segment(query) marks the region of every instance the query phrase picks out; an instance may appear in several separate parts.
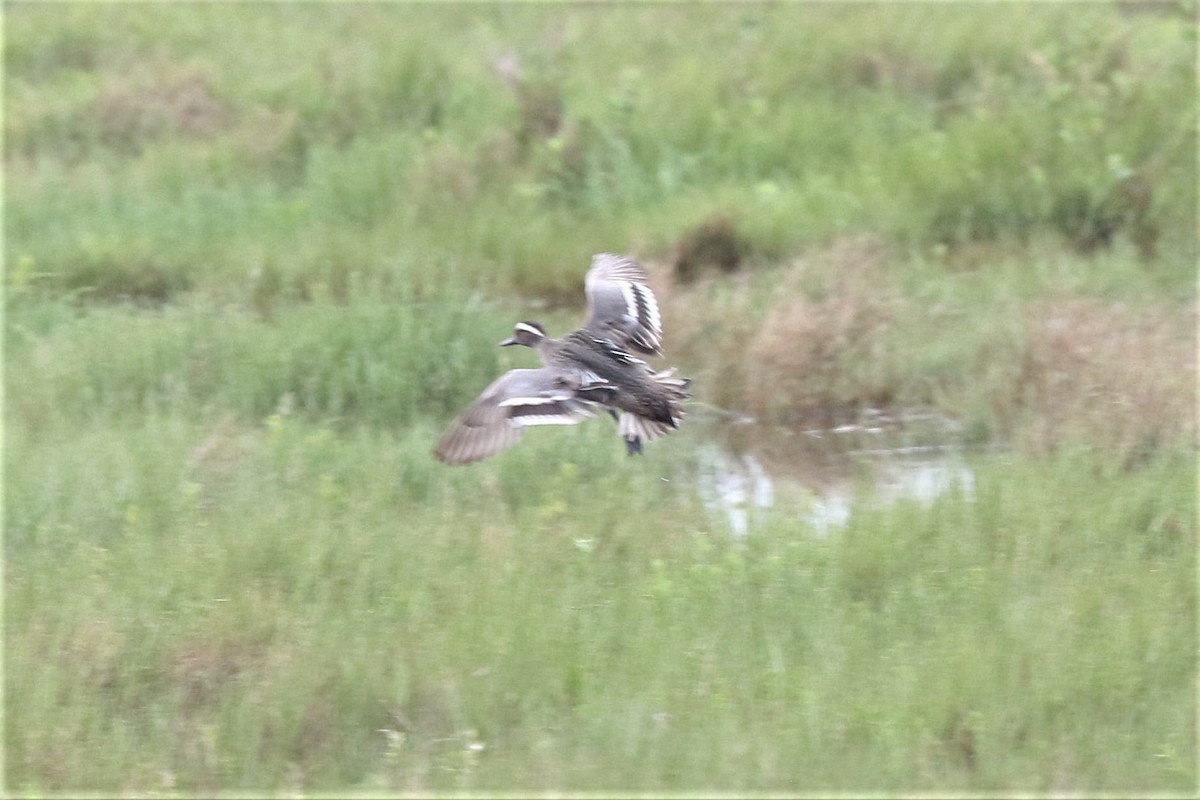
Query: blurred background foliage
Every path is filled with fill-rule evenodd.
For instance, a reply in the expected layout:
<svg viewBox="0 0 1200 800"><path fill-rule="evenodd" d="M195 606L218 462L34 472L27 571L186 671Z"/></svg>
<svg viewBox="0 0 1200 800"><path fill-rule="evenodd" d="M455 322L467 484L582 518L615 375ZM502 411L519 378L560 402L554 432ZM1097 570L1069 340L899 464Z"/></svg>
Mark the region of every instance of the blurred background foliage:
<svg viewBox="0 0 1200 800"><path fill-rule="evenodd" d="M239 408L259 415L288 390L305 409L342 416L352 405L373 419L449 412L499 367L495 356L470 355L493 344L519 305L580 307L580 277L594 251L625 251L647 263L666 308L671 353L709 386L707 399L761 415L824 413L865 404L931 404L969 420L982 437L1013 433L1040 389L1009 391L1031 360L1045 305L1080 297L1100 300L1069 307L1105 316L1113 303L1149 304L1172 330L1159 372L1168 395L1194 374L1189 341L1195 260L1195 33L1187 4L850 5L796 4L673 6L343 4L17 5L7 13L5 122L7 295L15 324L35 337L85 308L114 303L257 317L281 343L292 337L279 326L321 327L308 344L330 358L243 372L194 373L200 383L232 381ZM382 378L366 404L353 399L373 378L343 354L364 336L403 338L405 391ZM144 358L205 360L241 331L218 361L263 343L250 319L214 332L193 352L186 318L164 322L181 349ZM346 332L322 305L397 307L404 321L367 309L387 330ZM1108 349L1128 355L1151 348L1124 335ZM384 394L412 398L402 410Z"/></svg>
<svg viewBox="0 0 1200 800"><path fill-rule="evenodd" d="M1196 34L1194 2L809 4L13 3L4 4L5 510L5 779L11 792L413 791L496 790L1192 791L1195 785ZM470 469L446 469L429 455L440 429L498 373L533 358L495 347L517 319L540 318L554 334L580 323L587 260L597 251L625 252L645 263L663 307L669 360L697 380L687 425L632 460L603 422L527 435L517 449ZM780 496L736 538L698 491L716 438L704 417L754 415L776 445L798 430L828 430L864 409L932 409L969 446L971 480L928 502L874 503L866 480L840 533L814 529L812 492Z"/></svg>
<svg viewBox="0 0 1200 800"><path fill-rule="evenodd" d="M10 186L8 254L32 257L36 272L64 289L163 300L186 290L254 296L345 292L351 279L385 287L398 277L435 285L451 263L488 291L575 292L582 264L597 249L629 249L646 258L670 258L712 220L726 220L737 256L768 263L831 237L868 231L908 247L957 246L980 241L1025 242L1046 232L1087 253L1128 240L1155 269L1182 269L1193 254L1194 32L1184 9L1167 4L838 6L794 4L685 7L342 5L217 4L136 8L118 4L12 5L7 18L6 156Z"/></svg>

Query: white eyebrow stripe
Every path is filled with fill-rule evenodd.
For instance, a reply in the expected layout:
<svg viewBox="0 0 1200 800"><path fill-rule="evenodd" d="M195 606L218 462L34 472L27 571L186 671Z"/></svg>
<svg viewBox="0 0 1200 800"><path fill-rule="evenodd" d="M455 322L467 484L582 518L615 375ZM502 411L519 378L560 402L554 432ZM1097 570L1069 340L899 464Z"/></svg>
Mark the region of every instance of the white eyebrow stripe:
<svg viewBox="0 0 1200 800"><path fill-rule="evenodd" d="M534 327L521 322L519 322L514 326L516 330L527 332L539 337L544 336L543 332Z"/></svg>

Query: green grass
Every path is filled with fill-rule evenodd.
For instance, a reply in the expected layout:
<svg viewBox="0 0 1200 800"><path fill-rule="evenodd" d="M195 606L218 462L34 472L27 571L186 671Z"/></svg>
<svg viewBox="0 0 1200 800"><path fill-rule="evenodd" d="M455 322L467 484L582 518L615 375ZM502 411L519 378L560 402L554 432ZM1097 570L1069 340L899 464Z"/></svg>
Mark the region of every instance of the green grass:
<svg viewBox="0 0 1200 800"><path fill-rule="evenodd" d="M511 330L511 321L478 299L463 295L395 304L360 299L348 306L327 302L286 305L266 318L254 311L200 304L131 313L128 308L98 308L80 316L67 305L33 300L13 311L9 336L9 365L13 373L36 374L38 379L14 386L8 397L9 409L27 425L46 428L73 419L118 422L132 413L177 410L199 413L218 409L244 419L258 419L283 405L322 419L340 418L380 425L401 425L428 414L445 417L475 395L500 368L498 341Z"/></svg>
<svg viewBox="0 0 1200 800"><path fill-rule="evenodd" d="M6 148L9 184L23 199L8 208L8 254L28 256L57 285L163 298L190 288L220 290L269 265L301 285L340 270L389 275L396 260L421 265L412 278L429 278L448 260L522 290L574 290L578 262L617 239L659 256L709 213L733 213L760 257L770 259L815 239L869 230L920 246L1013 238L1044 230L1089 249L1130 237L1186 275L1195 256L1190 230L1196 193L1188 155L1194 147L1194 44L1183 14L1122 15L1105 6L822 8L814 6L593 9L584 6L482 10L465 7L294 8L199 6L184 9L73 5L67 14L19 2L8 13ZM515 55L521 72L510 90L493 65ZM705 56L712 49L726 53L730 69L714 69Z"/></svg>
<svg viewBox="0 0 1200 800"><path fill-rule="evenodd" d="M688 470L689 438L628 463L605 425L540 436L477 470L446 473L426 456L436 432L425 425L391 433L363 427L343 432L277 414L253 426L152 413L112 427L61 426L54 436L12 433L9 464L7 750L11 787L150 791L168 776L184 792L223 788L542 789L768 789L1184 790L1194 781L1194 486L1180 455L1125 474L1086 448L1039 463L978 459L973 493L856 511L844 533L822 538L781 507L736 540L700 507Z"/></svg>
<svg viewBox="0 0 1200 800"><path fill-rule="evenodd" d="M1196 787L1195 42L1190 7L1083 4L726 5L40 4L5 5L4 780L8 794L213 792L700 791L1188 792ZM529 432L515 449L473 468L445 468L430 453L447 422L503 369L532 364L533 354L495 348L517 319L539 319L557 334L582 320L581 276L591 254L612 249L644 260L663 303L671 361L697 380L693 422L712 404L772 421L837 419L862 407L930 407L962 423L973 481L930 501L876 502L861 485L845 529L822 533L804 522L810 499L783 491L740 538L700 500L710 431L692 423L629 460L609 420ZM705 253L733 251L736 274L705 273Z"/></svg>

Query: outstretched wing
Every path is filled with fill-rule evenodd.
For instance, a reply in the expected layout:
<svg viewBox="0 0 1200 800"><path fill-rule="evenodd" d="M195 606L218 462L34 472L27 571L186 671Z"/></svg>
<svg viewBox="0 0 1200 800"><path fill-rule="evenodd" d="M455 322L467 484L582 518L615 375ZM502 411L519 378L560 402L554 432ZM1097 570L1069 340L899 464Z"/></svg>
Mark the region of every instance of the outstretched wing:
<svg viewBox="0 0 1200 800"><path fill-rule="evenodd" d="M602 253L594 256L585 280L589 317L585 327L594 334L613 338L617 344L647 354L662 355L661 342L662 337L661 318L656 297L650 288L643 268L630 259L609 253Z"/></svg>
<svg viewBox="0 0 1200 800"><path fill-rule="evenodd" d="M465 464L481 460L509 448L517 442L524 427L539 425L572 425L592 416L591 403L578 397L559 369L553 368L513 370L503 375L486 388L481 396L454 421L443 435L434 452L437 458L449 464Z"/></svg>

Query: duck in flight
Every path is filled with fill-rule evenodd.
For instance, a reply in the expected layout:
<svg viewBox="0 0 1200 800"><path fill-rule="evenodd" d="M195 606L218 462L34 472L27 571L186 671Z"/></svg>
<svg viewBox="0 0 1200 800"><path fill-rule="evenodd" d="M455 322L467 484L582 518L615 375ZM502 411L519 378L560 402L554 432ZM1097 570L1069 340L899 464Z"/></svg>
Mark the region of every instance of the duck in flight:
<svg viewBox="0 0 1200 800"><path fill-rule="evenodd" d="M465 464L481 460L515 445L524 427L539 425L573 425L593 416L597 409L605 409L613 416L630 456L642 452L643 444L676 428L683 415L679 404L690 397L690 379L674 378L674 370L655 371L633 353L662 356L661 314L643 268L630 259L612 254L595 254L585 280L589 316L584 326L560 339L550 338L538 322L517 322L511 337L501 342L501 346L523 345L535 350L541 358L541 368L512 370L497 378L449 427L434 450L436 457L449 464Z"/></svg>

